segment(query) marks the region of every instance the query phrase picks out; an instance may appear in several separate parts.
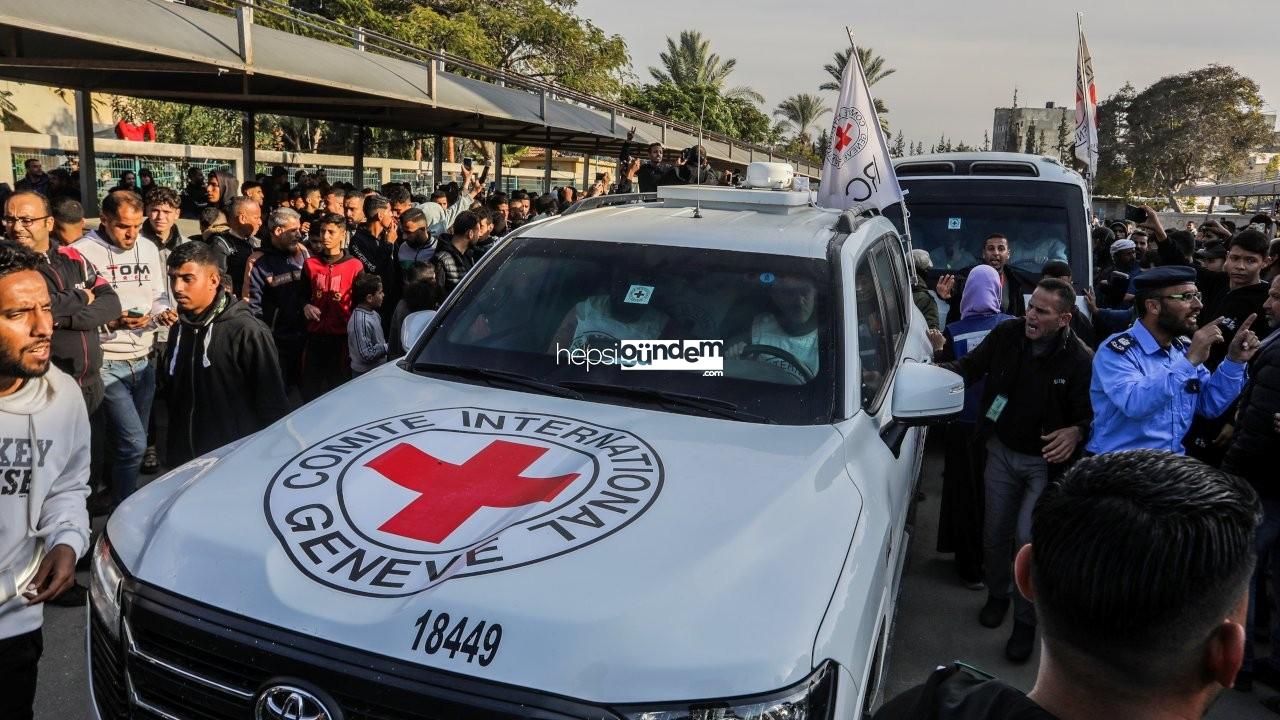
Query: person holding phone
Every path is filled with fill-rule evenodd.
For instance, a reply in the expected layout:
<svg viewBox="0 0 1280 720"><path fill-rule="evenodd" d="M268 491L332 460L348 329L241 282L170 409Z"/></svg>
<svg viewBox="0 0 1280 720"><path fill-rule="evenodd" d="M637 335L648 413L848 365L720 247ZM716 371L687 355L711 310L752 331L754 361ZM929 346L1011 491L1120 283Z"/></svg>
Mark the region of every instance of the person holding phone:
<svg viewBox="0 0 1280 720"><path fill-rule="evenodd" d="M170 327L177 319L176 312L170 307L162 262L156 244L139 236L145 218L142 198L130 191L113 191L102 201L101 225L72 246L99 270L116 292L122 307L122 315L107 324L102 340L104 396L103 407L116 442L109 448L113 460L111 474L112 503L118 504L134 491L147 444L147 426L156 385L155 366L150 357L158 327Z"/></svg>

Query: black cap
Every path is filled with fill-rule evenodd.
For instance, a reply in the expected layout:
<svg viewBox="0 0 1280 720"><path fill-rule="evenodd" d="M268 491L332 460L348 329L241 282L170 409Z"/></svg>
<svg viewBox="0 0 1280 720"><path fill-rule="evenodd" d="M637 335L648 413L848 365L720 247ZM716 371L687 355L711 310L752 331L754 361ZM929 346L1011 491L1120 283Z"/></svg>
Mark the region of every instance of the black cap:
<svg viewBox="0 0 1280 720"><path fill-rule="evenodd" d="M1227 257L1227 248L1223 242L1208 242L1200 249L1195 252L1194 256L1199 259L1221 259Z"/></svg>
<svg viewBox="0 0 1280 720"><path fill-rule="evenodd" d="M1184 284L1196 282L1196 273L1193 267L1186 266L1160 266L1148 271L1144 272L1133 281L1136 289L1140 291L1147 290L1154 290Z"/></svg>

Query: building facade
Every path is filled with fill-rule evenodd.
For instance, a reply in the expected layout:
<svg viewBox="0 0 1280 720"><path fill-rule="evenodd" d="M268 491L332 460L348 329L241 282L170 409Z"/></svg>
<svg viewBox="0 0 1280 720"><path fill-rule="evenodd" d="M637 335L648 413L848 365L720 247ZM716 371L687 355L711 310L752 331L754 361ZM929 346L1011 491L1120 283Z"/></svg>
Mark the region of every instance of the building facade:
<svg viewBox="0 0 1280 720"><path fill-rule="evenodd" d="M992 151L1021 152L1058 157L1058 145L1064 137L1066 143L1072 143L1074 130L1074 108L1058 106L1053 102L1047 102L1043 108L1021 107L995 109L992 136Z"/></svg>

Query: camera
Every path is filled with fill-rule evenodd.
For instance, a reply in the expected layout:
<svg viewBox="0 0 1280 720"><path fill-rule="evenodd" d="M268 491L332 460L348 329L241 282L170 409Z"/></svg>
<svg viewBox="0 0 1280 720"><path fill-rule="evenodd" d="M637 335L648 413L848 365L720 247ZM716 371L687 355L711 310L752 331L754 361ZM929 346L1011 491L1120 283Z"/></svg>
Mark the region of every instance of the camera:
<svg viewBox="0 0 1280 720"><path fill-rule="evenodd" d="M699 157L702 150L697 146L684 149L681 153L681 157L686 164L701 164Z"/></svg>

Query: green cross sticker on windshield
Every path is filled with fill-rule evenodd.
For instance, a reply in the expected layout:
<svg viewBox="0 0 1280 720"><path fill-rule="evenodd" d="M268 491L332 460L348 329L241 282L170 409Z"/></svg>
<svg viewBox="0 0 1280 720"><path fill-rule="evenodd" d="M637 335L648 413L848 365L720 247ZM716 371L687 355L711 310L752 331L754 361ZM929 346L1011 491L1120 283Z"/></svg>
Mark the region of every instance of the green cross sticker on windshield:
<svg viewBox="0 0 1280 720"><path fill-rule="evenodd" d="M630 286L624 302L629 303L647 305L650 301L655 287L651 286L634 284Z"/></svg>

